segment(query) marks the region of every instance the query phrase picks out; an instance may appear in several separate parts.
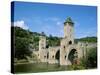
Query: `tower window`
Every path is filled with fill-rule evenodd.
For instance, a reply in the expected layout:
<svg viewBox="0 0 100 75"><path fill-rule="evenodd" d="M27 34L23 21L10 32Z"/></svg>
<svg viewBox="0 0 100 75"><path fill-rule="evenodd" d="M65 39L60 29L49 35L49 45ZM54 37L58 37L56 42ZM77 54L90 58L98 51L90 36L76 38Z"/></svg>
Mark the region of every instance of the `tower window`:
<svg viewBox="0 0 100 75"><path fill-rule="evenodd" d="M64 48L65 50L65 45Z"/></svg>
<svg viewBox="0 0 100 75"><path fill-rule="evenodd" d="M66 60L66 55L65 58Z"/></svg>
<svg viewBox="0 0 100 75"><path fill-rule="evenodd" d="M51 57L54 58L54 55Z"/></svg>
<svg viewBox="0 0 100 75"><path fill-rule="evenodd" d="M46 48L49 48L49 45L46 45Z"/></svg>
<svg viewBox="0 0 100 75"><path fill-rule="evenodd" d="M46 56L43 57L46 58Z"/></svg>
<svg viewBox="0 0 100 75"><path fill-rule="evenodd" d="M69 45L73 44L72 43L72 41L69 41Z"/></svg>
<svg viewBox="0 0 100 75"><path fill-rule="evenodd" d="M49 57L49 53L47 53L47 60Z"/></svg>

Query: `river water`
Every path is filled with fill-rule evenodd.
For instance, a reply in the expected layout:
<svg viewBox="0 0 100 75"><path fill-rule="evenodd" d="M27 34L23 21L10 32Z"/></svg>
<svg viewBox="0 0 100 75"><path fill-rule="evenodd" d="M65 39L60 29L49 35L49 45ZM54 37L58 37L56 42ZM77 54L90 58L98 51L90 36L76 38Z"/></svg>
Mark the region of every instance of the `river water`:
<svg viewBox="0 0 100 75"><path fill-rule="evenodd" d="M67 66L61 66L58 64L54 64L40 63L30 63L26 64L20 64L14 65L14 72L17 73L32 73L41 72L45 72L58 71L63 71L67 70Z"/></svg>

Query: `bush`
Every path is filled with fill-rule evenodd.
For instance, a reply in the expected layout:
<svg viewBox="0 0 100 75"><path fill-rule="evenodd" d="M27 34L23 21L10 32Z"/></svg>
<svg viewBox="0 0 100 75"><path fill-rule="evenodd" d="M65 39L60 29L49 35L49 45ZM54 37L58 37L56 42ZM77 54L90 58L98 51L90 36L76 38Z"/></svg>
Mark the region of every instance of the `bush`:
<svg viewBox="0 0 100 75"><path fill-rule="evenodd" d="M87 52L86 57L85 57L81 59L80 60L80 64L84 66L86 68L96 68L97 66L97 48L91 48L93 49L89 49Z"/></svg>
<svg viewBox="0 0 100 75"><path fill-rule="evenodd" d="M87 59L87 67L90 68L96 68L97 66L97 48L92 48L94 49L90 49L88 53L86 54L88 54Z"/></svg>
<svg viewBox="0 0 100 75"><path fill-rule="evenodd" d="M68 66L68 69L71 70L81 70L86 68L82 65L79 65L76 64Z"/></svg>

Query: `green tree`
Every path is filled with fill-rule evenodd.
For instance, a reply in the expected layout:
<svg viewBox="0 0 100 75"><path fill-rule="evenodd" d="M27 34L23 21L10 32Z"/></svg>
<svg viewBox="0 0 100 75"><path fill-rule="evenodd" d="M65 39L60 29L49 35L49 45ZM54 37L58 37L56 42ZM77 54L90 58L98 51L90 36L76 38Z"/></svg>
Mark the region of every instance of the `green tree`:
<svg viewBox="0 0 100 75"><path fill-rule="evenodd" d="M25 30L19 27L12 27L14 30L14 36L16 37L20 37L25 38L23 37L29 38L29 31L27 30Z"/></svg>
<svg viewBox="0 0 100 75"><path fill-rule="evenodd" d="M75 39L76 44L78 41L79 41L91 43L96 43L97 41L97 37L83 37L85 38Z"/></svg>
<svg viewBox="0 0 100 75"><path fill-rule="evenodd" d="M87 57L85 57L81 59L81 63L80 64L86 68L96 68L97 66L97 48L91 48L93 49L89 49L87 53Z"/></svg>
<svg viewBox="0 0 100 75"><path fill-rule="evenodd" d="M97 48L92 48L94 49L90 49L88 53L87 62L87 67L92 68L96 68L97 66Z"/></svg>
<svg viewBox="0 0 100 75"><path fill-rule="evenodd" d="M29 42L27 38L23 38L17 37L15 39L15 57L19 59L22 59L26 57L27 56L31 56L31 52L32 53L29 49Z"/></svg>

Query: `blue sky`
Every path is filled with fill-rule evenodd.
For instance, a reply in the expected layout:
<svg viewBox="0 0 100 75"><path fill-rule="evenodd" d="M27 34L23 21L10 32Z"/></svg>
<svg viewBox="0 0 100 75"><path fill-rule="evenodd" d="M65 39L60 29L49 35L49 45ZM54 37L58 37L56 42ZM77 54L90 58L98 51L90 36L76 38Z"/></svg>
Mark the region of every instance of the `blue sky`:
<svg viewBox="0 0 100 75"><path fill-rule="evenodd" d="M50 34L54 36L63 37L63 26L64 26L63 24L67 17L71 17L74 23L75 23L74 28L75 33L74 31L75 38L78 38L90 36L97 36L97 7L93 6L86 6L72 5L56 4L35 3L31 2L33 3L27 2L15 2L14 9L14 21L13 21L15 26L18 26L24 28L24 29L28 29L33 32L37 32L42 33L40 32L45 32L46 35L50 35Z"/></svg>

